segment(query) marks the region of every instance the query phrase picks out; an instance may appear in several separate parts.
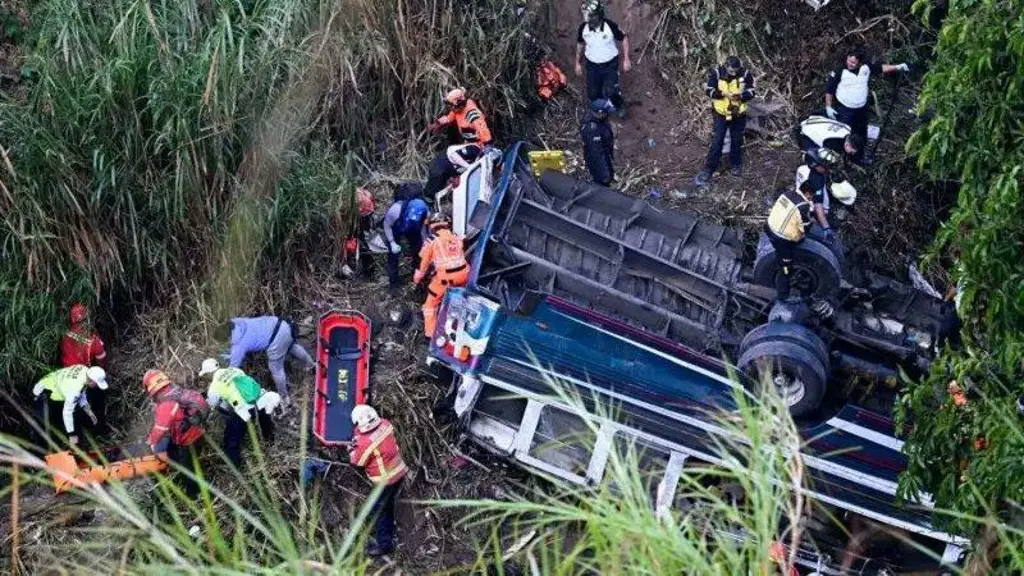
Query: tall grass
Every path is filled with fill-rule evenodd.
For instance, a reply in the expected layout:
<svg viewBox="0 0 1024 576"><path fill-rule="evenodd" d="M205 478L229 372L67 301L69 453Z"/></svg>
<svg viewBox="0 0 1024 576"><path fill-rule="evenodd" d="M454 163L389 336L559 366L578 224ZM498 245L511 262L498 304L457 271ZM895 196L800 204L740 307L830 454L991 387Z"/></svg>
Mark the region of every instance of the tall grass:
<svg viewBox="0 0 1024 576"><path fill-rule="evenodd" d="M246 2L218 0L74 2L69 0L43 0L30 15L26 66L36 71L23 100L5 99L0 105L0 221L0 324L6 337L0 345L0 377L9 382L38 375L52 359L68 304L74 300L121 302L127 297L163 297L181 278L195 279L197 270L224 271L211 257L233 214L248 215L252 244L247 262L269 254L268 269L280 265L285 247L292 249L314 232L323 237L323 213L345 204L357 168L416 162L412 172L421 172L427 144L422 128L441 108L440 94L454 85L466 85L498 126L511 124L531 77L523 55L521 23L510 4L495 0L466 4L449 1L273 0ZM344 170L320 170L310 188L330 191L315 202L280 187L292 160L300 160L311 139L330 138L337 153L319 143L321 158L338 159ZM303 115L273 115L317 59ZM264 189L252 205L237 206L248 177ZM290 136L266 155L266 136L280 133ZM127 320L121 311L113 311L115 321ZM255 277L243 274L242 288Z"/></svg>

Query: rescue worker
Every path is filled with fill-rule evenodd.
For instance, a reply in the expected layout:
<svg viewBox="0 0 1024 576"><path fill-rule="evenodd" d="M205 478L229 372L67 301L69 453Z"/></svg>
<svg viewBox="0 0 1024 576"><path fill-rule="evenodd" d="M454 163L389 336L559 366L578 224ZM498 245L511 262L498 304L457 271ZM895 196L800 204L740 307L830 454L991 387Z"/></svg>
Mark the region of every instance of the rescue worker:
<svg viewBox="0 0 1024 576"><path fill-rule="evenodd" d="M577 76L582 75L584 71L583 56L586 60L586 77L587 99L592 102L600 99L609 100L620 116L625 116L624 103L621 93L619 70L620 53L617 43L621 43L622 67L623 72L629 72L631 67L629 38L616 23L605 18L604 10L598 0L589 0L584 3L583 9L585 20L578 28L575 64L575 72Z"/></svg>
<svg viewBox="0 0 1024 576"><path fill-rule="evenodd" d="M848 51L842 64L828 74L825 89L825 112L828 117L850 126L852 132L861 138L866 140L869 110L868 101L870 90L869 82L872 75L896 72L905 73L911 70L906 63L895 65L866 62L863 49L858 47ZM858 160L862 157L862 151L856 155Z"/></svg>
<svg viewBox="0 0 1024 576"><path fill-rule="evenodd" d="M89 310L84 304L76 303L71 307L69 329L62 338L61 347L62 367L68 367L76 365L96 366L105 367L106 354L103 341L92 327L89 321Z"/></svg>
<svg viewBox="0 0 1024 576"><path fill-rule="evenodd" d="M241 445L255 411L262 440L273 443L274 431L274 422L270 417L281 401L281 396L277 393L264 390L259 383L238 368L221 368L218 362L211 357L203 361L198 377L212 376L206 399L208 405L219 410L226 419L222 449L237 469L241 467Z"/></svg>
<svg viewBox="0 0 1024 576"><path fill-rule="evenodd" d="M485 117L476 102L467 98L464 88L457 88L448 92L445 98L445 102L448 107L448 112L438 118L429 125L428 130L436 132L453 125L457 128L462 142L475 143L485 146L491 144L492 136Z"/></svg>
<svg viewBox="0 0 1024 576"><path fill-rule="evenodd" d="M403 238L408 245L410 257L415 258L422 247L425 235L424 224L429 212L429 208L425 200L418 196L410 198L400 190L396 194L396 198L385 214L383 227L385 236L389 244L389 251L387 259L387 269L390 291L395 292L400 288L399 265L399 255L403 249L400 243Z"/></svg>
<svg viewBox="0 0 1024 576"><path fill-rule="evenodd" d="M450 180L463 172L482 155L483 149L479 144L462 144L447 147L445 153L436 157L429 170L427 183L424 188L423 195L428 201L433 202L436 194L444 188Z"/></svg>
<svg viewBox="0 0 1024 576"><path fill-rule="evenodd" d="M425 277L432 265L434 271L433 276L427 288L427 296L422 308L424 323L424 334L428 339L432 338L435 330L437 312L449 287L461 287L467 284L470 273L470 268L465 257L463 245L463 238L452 233L450 221L442 215L436 214L430 217L429 228L434 237L424 245L420 253L420 264L413 277L413 283L418 285Z"/></svg>
<svg viewBox="0 0 1024 576"><path fill-rule="evenodd" d="M375 484L384 487L372 505L371 516L374 520L374 538L367 543L366 552L370 557L378 557L392 552L395 548L395 503L404 478L408 474L408 469L402 458L392 424L388 420L380 418L376 411L368 405L361 404L354 407L351 414L352 422L355 428L353 439L348 445L351 464L365 469L367 476Z"/></svg>
<svg viewBox="0 0 1024 576"><path fill-rule="evenodd" d="M730 137L730 173L738 178L742 173L742 149L748 103L755 96L755 87L753 78L749 71L742 67L740 59L734 55L728 57L724 65L719 66L709 72L706 82L706 92L712 100L713 134L709 150L702 170L695 179L695 185L704 186L709 182L719 165L727 130Z"/></svg>
<svg viewBox="0 0 1024 576"><path fill-rule="evenodd" d="M75 445L79 443L75 420L75 409L80 407L95 427L99 425L99 418L90 405L84 390L88 388L97 388L105 391L109 387L104 369L96 366L74 365L51 372L36 384L31 391L39 408L44 431L49 434L51 430L51 419L57 411L61 411L64 428L70 444Z"/></svg>
<svg viewBox="0 0 1024 576"><path fill-rule="evenodd" d="M104 343L98 334L91 326L89 310L84 304L76 303L71 307L69 329L62 338L61 345L61 360L63 368L78 365L106 367L106 355ZM106 391L98 388L86 388L86 394L87 400L98 417L99 424L95 425L92 432L98 434L102 433L105 422Z"/></svg>
<svg viewBox="0 0 1024 576"><path fill-rule="evenodd" d="M614 108L608 100L600 99L590 102L590 112L581 125L581 138L583 142L584 160L594 182L603 186L610 186L614 178L614 135L611 125L608 121L608 115Z"/></svg>
<svg viewBox="0 0 1024 576"><path fill-rule="evenodd" d="M790 285L795 247L804 240L813 222L811 214L812 208L816 211L820 208L820 204L814 204L811 198L813 192L810 180L805 180L798 188L784 191L775 202L769 214L765 229L770 242L775 250L779 268L775 281L778 301L790 302Z"/></svg>
<svg viewBox="0 0 1024 576"><path fill-rule="evenodd" d="M366 258L370 253L367 236L374 227L374 213L376 208L375 201L370 191L361 187L356 189L356 198L359 217L356 233L345 240L342 245L342 263L341 275L348 279L356 275L356 269L367 270Z"/></svg>
<svg viewBox="0 0 1024 576"><path fill-rule="evenodd" d="M538 96L543 100L549 100L568 85L566 76L558 66L548 58L539 58L536 68L536 81Z"/></svg>
<svg viewBox="0 0 1024 576"><path fill-rule="evenodd" d="M229 365L234 368L241 367L247 354L265 352L269 370L274 381L279 395L287 404L289 396L289 388L285 368L285 360L291 355L311 370L315 367L315 362L309 354L295 339L295 329L291 323L276 316L246 317L233 318L228 325L222 328L222 335L225 329L230 330L230 342Z"/></svg>
<svg viewBox="0 0 1024 576"><path fill-rule="evenodd" d="M148 370L143 377L142 383L147 395L154 404L154 422L146 441L154 453L166 452L169 461L187 469L196 470L196 459L193 445L205 435L201 424L209 409L206 401L201 393L174 385L162 370ZM186 474L183 481L183 490L189 497L195 497L198 493L198 485L193 477Z"/></svg>
<svg viewBox="0 0 1024 576"><path fill-rule="evenodd" d="M823 116L813 115L801 122L797 136L798 144L801 150L806 152L820 148L826 148L841 155L845 159L852 161L859 155L864 148L865 141L861 136L852 132L849 126L838 121Z"/></svg>
<svg viewBox="0 0 1024 576"><path fill-rule="evenodd" d="M799 188L805 180L811 183L812 191L812 200L815 205L814 214L820 227L820 234L818 229L814 229L812 235L819 239L831 243L834 239L833 232L828 222L827 215L830 209L830 198L834 196L844 204L849 205L853 203L856 197L856 190L844 181L840 185L832 184L832 171L838 162L838 155L830 149L824 148L805 151L805 162L797 169L795 177L795 187Z"/></svg>

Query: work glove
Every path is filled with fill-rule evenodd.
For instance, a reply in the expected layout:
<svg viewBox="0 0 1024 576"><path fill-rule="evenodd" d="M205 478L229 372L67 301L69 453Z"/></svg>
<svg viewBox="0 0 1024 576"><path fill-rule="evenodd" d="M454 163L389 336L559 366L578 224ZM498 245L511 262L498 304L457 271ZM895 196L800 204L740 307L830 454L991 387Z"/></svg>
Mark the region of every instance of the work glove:
<svg viewBox="0 0 1024 576"><path fill-rule="evenodd" d="M75 434L73 434L68 437L68 441L70 445L74 446L78 444L79 442L79 437Z"/></svg>
<svg viewBox="0 0 1024 576"><path fill-rule="evenodd" d="M425 274L419 270L414 271L413 279L413 283L414 285L418 285L423 279Z"/></svg>
<svg viewBox="0 0 1024 576"><path fill-rule="evenodd" d="M906 63L901 63L896 66L897 70L902 73L908 73L910 72L910 68L908 64Z"/></svg>
<svg viewBox="0 0 1024 576"><path fill-rule="evenodd" d="M830 119L835 120L836 118L837 113L835 109L831 106L826 106L825 110L826 116Z"/></svg>
<svg viewBox="0 0 1024 576"><path fill-rule="evenodd" d="M401 251L401 246L396 242L391 241L390 246L390 250L392 254L399 254Z"/></svg>

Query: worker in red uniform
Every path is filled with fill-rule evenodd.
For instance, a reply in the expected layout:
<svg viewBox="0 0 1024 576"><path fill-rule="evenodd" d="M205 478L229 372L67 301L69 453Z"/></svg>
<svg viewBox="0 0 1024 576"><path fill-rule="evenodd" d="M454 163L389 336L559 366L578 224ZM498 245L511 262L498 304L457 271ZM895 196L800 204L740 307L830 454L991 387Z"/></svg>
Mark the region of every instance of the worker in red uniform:
<svg viewBox="0 0 1024 576"><path fill-rule="evenodd" d="M394 429L390 421L380 418L378 414L371 406L361 404L354 407L351 414L352 422L355 428L352 441L348 444L351 464L364 469L369 479L376 485L384 486L379 496L372 506L371 516L374 520L374 538L366 544L366 553L370 556L375 557L384 555L393 551L395 547L394 535L395 531L395 502L403 480L408 472L395 437Z"/></svg>
<svg viewBox="0 0 1024 576"><path fill-rule="evenodd" d="M412 279L417 286L426 276L431 266L433 266L434 274L427 288L428 294L422 308L424 323L424 334L428 339L433 337L436 324L436 316L448 288L465 286L469 279L470 269L465 257L462 237L452 234L450 222L443 215L435 214L428 221L429 230L436 236L424 245L420 252L420 264Z"/></svg>
<svg viewBox="0 0 1024 576"><path fill-rule="evenodd" d="M71 308L69 329L65 334L61 342L62 367L68 367L76 365L95 366L105 367L106 355L103 342L89 322L89 310L84 304L76 303Z"/></svg>
<svg viewBox="0 0 1024 576"><path fill-rule="evenodd" d="M91 325L89 310L83 303L76 303L71 307L70 316L70 325L61 342L61 359L63 368L77 365L106 367L106 354L103 341ZM97 423L88 422L86 425L94 435L102 434L106 428L105 410L107 393L105 389L95 388L88 388L85 392L88 402L98 417Z"/></svg>
<svg viewBox="0 0 1024 576"><path fill-rule="evenodd" d="M201 423L208 411L208 404L201 393L174 385L162 370L150 370L145 373L142 381L145 391L155 405L153 426L146 441L154 453L166 452L169 460L187 469L195 471L196 460L193 445L205 435ZM198 485L193 477L185 475L182 487L187 496L194 497L198 494Z"/></svg>
<svg viewBox="0 0 1024 576"><path fill-rule="evenodd" d="M452 89L446 96L445 101L448 107L448 112L437 119L429 125L429 129L435 132L454 124L458 130L462 141L468 143L475 143L486 146L492 142L492 136L485 117L475 101L467 99L464 88Z"/></svg>

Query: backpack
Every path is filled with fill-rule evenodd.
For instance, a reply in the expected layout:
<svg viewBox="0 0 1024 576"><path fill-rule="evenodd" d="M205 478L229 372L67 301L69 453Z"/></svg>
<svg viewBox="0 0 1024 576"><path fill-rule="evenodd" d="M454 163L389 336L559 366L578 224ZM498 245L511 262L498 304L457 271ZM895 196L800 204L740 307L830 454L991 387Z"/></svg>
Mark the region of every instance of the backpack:
<svg viewBox="0 0 1024 576"><path fill-rule="evenodd" d="M255 404L256 400L262 395L263 391L259 383L247 375L241 375L232 379L232 383L236 388L244 400L248 404Z"/></svg>

